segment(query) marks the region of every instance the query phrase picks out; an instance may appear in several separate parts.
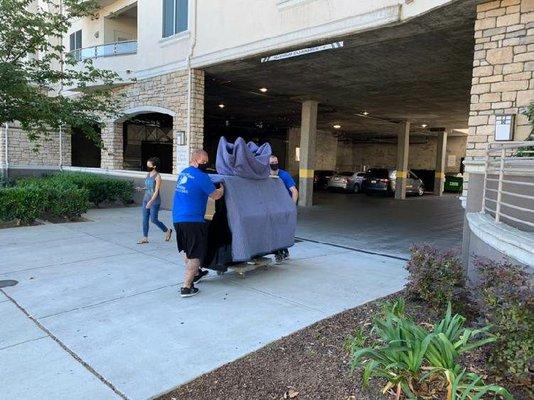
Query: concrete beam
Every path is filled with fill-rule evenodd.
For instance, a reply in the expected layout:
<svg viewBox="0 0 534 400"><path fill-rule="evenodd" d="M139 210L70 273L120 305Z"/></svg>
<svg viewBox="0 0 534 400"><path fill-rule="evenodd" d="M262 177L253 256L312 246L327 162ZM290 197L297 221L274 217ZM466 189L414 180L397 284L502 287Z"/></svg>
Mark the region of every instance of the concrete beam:
<svg viewBox="0 0 534 400"><path fill-rule="evenodd" d="M395 199L406 199L406 191L408 171L409 150L410 130L410 122L404 121L399 124L398 138L397 161L396 183L395 192Z"/></svg>
<svg viewBox="0 0 534 400"><path fill-rule="evenodd" d="M442 195L444 190L445 176L445 164L447 141L447 131L441 131L443 132L438 132L437 137L436 165L435 167L434 194L438 196Z"/></svg>
<svg viewBox="0 0 534 400"><path fill-rule="evenodd" d="M301 125L300 146L299 185L299 206L308 207L313 206L313 182L315 163L315 154L317 131L317 120L318 102L313 100L307 100L302 103Z"/></svg>

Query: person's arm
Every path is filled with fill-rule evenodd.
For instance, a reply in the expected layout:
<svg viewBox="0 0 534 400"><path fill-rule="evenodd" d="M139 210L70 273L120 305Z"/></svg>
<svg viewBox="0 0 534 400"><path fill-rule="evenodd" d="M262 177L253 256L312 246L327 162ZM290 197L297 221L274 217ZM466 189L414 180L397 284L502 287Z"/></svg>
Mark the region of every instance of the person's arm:
<svg viewBox="0 0 534 400"><path fill-rule="evenodd" d="M152 205L158 196L161 185L161 178L159 174L158 174L155 179L155 189L153 194L151 198L147 203L146 208L151 208Z"/></svg>
<svg viewBox="0 0 534 400"><path fill-rule="evenodd" d="M212 192L209 196L210 197L214 200L218 200L223 197L224 193L224 187L222 183L221 183L219 188Z"/></svg>
<svg viewBox="0 0 534 400"><path fill-rule="evenodd" d="M291 196L293 201L295 204L297 203L299 194L298 191L295 186L291 186L289 190L291 192Z"/></svg>

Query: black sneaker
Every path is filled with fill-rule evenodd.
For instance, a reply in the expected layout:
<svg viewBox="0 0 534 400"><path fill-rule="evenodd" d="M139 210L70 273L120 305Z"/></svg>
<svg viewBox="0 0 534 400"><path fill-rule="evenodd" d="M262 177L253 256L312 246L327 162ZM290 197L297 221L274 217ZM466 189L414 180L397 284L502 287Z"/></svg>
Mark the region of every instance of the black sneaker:
<svg viewBox="0 0 534 400"><path fill-rule="evenodd" d="M204 277L209 274L209 272L208 270L204 270L200 269L198 274L194 277L193 283L197 283L198 282Z"/></svg>
<svg viewBox="0 0 534 400"><path fill-rule="evenodd" d="M181 295L182 298L191 297L195 295L199 292L199 289L195 288L193 285L189 288L182 287L180 291Z"/></svg>

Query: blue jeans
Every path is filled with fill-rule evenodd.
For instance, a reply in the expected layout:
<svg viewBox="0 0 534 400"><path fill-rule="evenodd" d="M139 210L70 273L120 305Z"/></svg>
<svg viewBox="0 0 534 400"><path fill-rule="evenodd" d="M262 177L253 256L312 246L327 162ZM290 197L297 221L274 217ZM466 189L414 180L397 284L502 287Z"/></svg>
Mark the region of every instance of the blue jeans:
<svg viewBox="0 0 534 400"><path fill-rule="evenodd" d="M143 232L143 236L146 237L148 236L149 226L149 220L162 230L163 232L167 232L167 228L164 223L163 223L158 219L158 215L160 206L160 204L154 204L148 209L146 208L147 202L143 200L142 208L143 224L142 222Z"/></svg>

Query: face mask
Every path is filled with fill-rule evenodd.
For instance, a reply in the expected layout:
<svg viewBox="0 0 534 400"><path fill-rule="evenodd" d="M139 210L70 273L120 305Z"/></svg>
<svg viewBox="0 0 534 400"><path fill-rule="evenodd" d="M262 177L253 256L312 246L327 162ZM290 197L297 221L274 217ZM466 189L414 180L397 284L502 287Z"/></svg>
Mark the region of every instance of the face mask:
<svg viewBox="0 0 534 400"><path fill-rule="evenodd" d="M274 164L270 164L270 166L271 170L276 171L279 169L279 165L276 163L272 163Z"/></svg>
<svg viewBox="0 0 534 400"><path fill-rule="evenodd" d="M206 171L207 169L207 163L202 163L204 164L198 164L198 168L202 171Z"/></svg>
<svg viewBox="0 0 534 400"><path fill-rule="evenodd" d="M147 166L147 171L149 171L149 172L154 170L156 168L152 166L153 167L149 166Z"/></svg>

